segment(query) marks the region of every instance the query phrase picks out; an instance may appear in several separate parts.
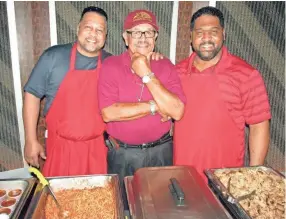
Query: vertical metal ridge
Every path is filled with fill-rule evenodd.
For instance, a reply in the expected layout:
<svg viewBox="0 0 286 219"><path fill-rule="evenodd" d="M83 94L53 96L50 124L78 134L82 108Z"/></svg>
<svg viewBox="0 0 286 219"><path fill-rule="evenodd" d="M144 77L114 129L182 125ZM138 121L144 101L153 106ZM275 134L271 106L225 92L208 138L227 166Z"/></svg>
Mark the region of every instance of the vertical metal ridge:
<svg viewBox="0 0 286 219"><path fill-rule="evenodd" d="M176 42L177 36L178 20L178 16L179 4L178 0L175 0L173 4L172 24L171 29L170 46L170 54L169 56L172 63L175 64L176 60Z"/></svg>
<svg viewBox="0 0 286 219"><path fill-rule="evenodd" d="M57 31L56 14L55 1L51 0L49 0L49 13L50 29L50 34L51 46L57 45Z"/></svg>
<svg viewBox="0 0 286 219"><path fill-rule="evenodd" d="M216 7L216 0L210 0L209 2L209 6Z"/></svg>
<svg viewBox="0 0 286 219"><path fill-rule="evenodd" d="M23 101L21 87L21 79L20 70L19 59L18 42L17 35L16 22L15 13L14 0L10 0L8 1L7 2L7 14L8 20L9 34L9 38L11 54L12 69L13 77L14 91L16 108L17 116L18 127L20 140L22 155L24 166L28 165L27 164L24 158L24 128L22 115Z"/></svg>

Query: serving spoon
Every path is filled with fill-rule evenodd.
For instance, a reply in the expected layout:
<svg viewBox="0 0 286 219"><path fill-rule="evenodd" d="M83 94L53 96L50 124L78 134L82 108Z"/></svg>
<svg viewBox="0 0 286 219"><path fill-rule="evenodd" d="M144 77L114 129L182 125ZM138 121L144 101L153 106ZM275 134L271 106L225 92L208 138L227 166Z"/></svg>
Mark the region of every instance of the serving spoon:
<svg viewBox="0 0 286 219"><path fill-rule="evenodd" d="M249 198L254 195L256 194L256 190L253 190L251 193L237 197L238 198L233 198L230 196L228 197L228 201L232 203L237 203L245 199ZM231 194L230 189L231 181L231 177L230 177L227 184L227 191L229 195Z"/></svg>
<svg viewBox="0 0 286 219"><path fill-rule="evenodd" d="M43 187L47 186L48 189L56 204L59 209L60 210L59 215L61 218L67 218L69 216L69 212L64 210L63 209L59 203L50 185L48 181L42 174L39 170L33 167L30 167L28 168L29 172L34 173L36 175L40 182L43 186Z"/></svg>

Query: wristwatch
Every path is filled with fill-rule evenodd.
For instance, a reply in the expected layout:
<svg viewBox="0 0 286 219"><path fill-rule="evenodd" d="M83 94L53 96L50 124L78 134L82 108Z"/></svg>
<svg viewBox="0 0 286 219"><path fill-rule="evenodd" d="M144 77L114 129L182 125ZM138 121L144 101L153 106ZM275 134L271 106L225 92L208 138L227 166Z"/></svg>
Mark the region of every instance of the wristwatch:
<svg viewBox="0 0 286 219"><path fill-rule="evenodd" d="M152 79L150 78L155 75L154 74L153 72L148 73L150 74L145 75L142 77L142 81L145 85L147 83Z"/></svg>
<svg viewBox="0 0 286 219"><path fill-rule="evenodd" d="M156 113L156 105L154 101L152 100L149 101L150 107L150 111L151 115L155 115Z"/></svg>

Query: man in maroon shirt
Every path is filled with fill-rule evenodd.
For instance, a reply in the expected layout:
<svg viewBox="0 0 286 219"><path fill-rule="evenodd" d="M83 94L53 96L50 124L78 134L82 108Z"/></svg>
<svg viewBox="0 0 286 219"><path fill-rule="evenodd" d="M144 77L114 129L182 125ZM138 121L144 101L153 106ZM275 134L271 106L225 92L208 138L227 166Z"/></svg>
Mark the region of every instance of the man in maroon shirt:
<svg viewBox="0 0 286 219"><path fill-rule="evenodd" d="M191 40L194 53L188 58L177 65L178 71L187 100L184 117L179 121L175 123L174 142L174 165L191 165L195 167L203 177L203 169L210 168L236 167L244 165L244 157L245 149L244 134L245 124L249 124L249 129L250 165L262 165L267 153L269 142L269 119L271 118L270 109L268 98L263 80L259 72L240 58L229 53L227 49L223 44L225 38L224 21L222 12L215 8L211 7L204 7L196 12L191 19Z"/></svg>
<svg viewBox="0 0 286 219"><path fill-rule="evenodd" d="M143 10L137 10L128 14L125 20L123 37L129 50L118 56L114 56L109 58L103 63L98 86L99 92L99 105L103 119L107 124L107 130L111 144L114 148L109 147L108 158L109 173L115 173L119 174L123 190L123 178L129 175L133 175L137 168L155 166L167 166L172 165L173 153L173 147L172 138L169 133L171 126L171 119L178 120L182 117L184 110L184 97L178 76L173 65L168 59L164 59L157 61L150 60L150 55L154 50L156 38L158 37L158 27L155 16L149 11ZM125 208L128 208L124 191Z"/></svg>

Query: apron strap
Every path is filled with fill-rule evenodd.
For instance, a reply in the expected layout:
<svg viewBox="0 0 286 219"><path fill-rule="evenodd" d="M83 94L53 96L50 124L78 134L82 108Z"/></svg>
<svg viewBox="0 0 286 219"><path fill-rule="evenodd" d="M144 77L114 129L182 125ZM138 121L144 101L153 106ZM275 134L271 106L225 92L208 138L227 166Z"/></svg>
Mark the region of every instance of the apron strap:
<svg viewBox="0 0 286 219"><path fill-rule="evenodd" d="M70 62L69 71L71 71L75 70L76 53L77 43L76 41L73 46L71 51L71 55Z"/></svg>
<svg viewBox="0 0 286 219"><path fill-rule="evenodd" d="M77 46L77 42L75 42L73 46L71 51L71 55L70 62L69 71L71 71L75 70L76 56ZM98 56L98 61L97 68L99 69L101 66L101 55L102 53L101 50Z"/></svg>
<svg viewBox="0 0 286 219"><path fill-rule="evenodd" d="M98 56L98 57L97 67L96 67L99 71L101 67L101 66L102 52L101 50Z"/></svg>

